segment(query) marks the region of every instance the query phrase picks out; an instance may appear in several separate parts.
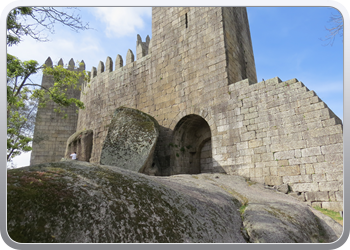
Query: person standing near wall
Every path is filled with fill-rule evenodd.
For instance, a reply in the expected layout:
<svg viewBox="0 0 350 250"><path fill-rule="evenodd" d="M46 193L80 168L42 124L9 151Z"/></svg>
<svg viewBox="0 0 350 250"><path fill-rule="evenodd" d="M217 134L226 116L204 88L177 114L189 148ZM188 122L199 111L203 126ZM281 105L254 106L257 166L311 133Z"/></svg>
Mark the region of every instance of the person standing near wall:
<svg viewBox="0 0 350 250"><path fill-rule="evenodd" d="M77 159L77 155L75 151L74 154L73 152L70 156L72 157L72 160L76 160Z"/></svg>

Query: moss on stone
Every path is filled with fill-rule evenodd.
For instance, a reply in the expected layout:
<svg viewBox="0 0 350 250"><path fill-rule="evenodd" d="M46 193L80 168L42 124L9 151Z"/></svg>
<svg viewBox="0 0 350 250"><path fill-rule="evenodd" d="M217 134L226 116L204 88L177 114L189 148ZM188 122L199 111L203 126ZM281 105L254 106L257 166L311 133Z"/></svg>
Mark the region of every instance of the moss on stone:
<svg viewBox="0 0 350 250"><path fill-rule="evenodd" d="M8 233L13 240L19 242L122 242L126 241L133 242L183 242L183 233L192 230L191 222L186 219L186 215L175 204L184 203L179 196L167 189L163 189L144 179L138 177L124 175L100 166L83 165L71 166L69 162L50 163L48 167L41 166L8 171ZM188 203L186 210L193 214L197 209ZM85 232L91 230L90 234Z"/></svg>

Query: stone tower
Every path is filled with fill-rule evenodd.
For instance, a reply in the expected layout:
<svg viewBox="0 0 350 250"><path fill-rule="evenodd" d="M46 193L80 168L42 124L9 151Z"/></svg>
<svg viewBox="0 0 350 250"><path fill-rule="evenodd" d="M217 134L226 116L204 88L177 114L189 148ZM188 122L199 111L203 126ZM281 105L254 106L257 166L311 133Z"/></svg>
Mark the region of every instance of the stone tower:
<svg viewBox="0 0 350 250"><path fill-rule="evenodd" d="M64 156L67 140L69 136L73 134L76 130L77 121L78 117L77 108L73 106L66 108L61 108L62 112L60 114L53 111L58 105L52 102L48 102L44 108L38 108L36 119L34 134L33 147L30 163L31 165L39 163L53 162L58 161ZM53 76L43 75L42 82L42 86L48 88L54 85ZM68 66L68 70L82 71L86 69L83 61L77 69L75 69L75 64L73 59L70 59ZM68 92L68 97L80 99L80 90L69 89ZM52 68L53 64L51 58L49 57L44 64ZM61 59L57 64L63 66L63 60ZM63 114L67 114L68 118L63 120Z"/></svg>
<svg viewBox="0 0 350 250"><path fill-rule="evenodd" d="M205 73L206 69L214 78L213 71L218 75L225 75L227 79L226 85L228 84L249 78L251 82L257 82L256 72L249 26L247 15L246 8L236 8L204 7L200 8L192 7L174 8L154 7L152 17L152 51L159 57L158 62L162 61L166 61L166 65L160 64L158 68L160 75L164 72L175 72L175 79L180 79L184 82L201 76L201 71Z"/></svg>
<svg viewBox="0 0 350 250"><path fill-rule="evenodd" d="M216 108L222 94L227 94L227 86L232 83L243 80L248 78L252 82L257 82L255 65L246 8L199 7L182 7L174 8L154 7L152 13L152 32L151 63L154 76L153 89L160 89L162 93L157 99L158 94L155 93L155 113L150 110L146 111L165 118L163 126L170 129L161 131L163 136L159 144L159 161L162 166L171 166L170 173L188 173L209 172L213 171L212 162L204 163L209 160L204 156L208 153L201 152L203 148L211 148L211 136L210 125L200 116L193 115L185 117L180 124L172 124L175 117L180 112L190 108L207 109ZM171 153L177 146L183 152ZM175 148L169 148L170 142ZM166 113L158 109L168 110Z"/></svg>

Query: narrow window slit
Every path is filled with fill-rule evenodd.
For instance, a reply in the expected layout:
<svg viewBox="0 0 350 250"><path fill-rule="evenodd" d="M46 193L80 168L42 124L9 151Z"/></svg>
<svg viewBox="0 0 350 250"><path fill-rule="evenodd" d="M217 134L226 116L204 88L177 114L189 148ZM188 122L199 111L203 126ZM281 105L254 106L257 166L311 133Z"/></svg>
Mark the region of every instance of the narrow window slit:
<svg viewBox="0 0 350 250"><path fill-rule="evenodd" d="M188 17L186 12L185 17L185 23L187 29L188 27Z"/></svg>

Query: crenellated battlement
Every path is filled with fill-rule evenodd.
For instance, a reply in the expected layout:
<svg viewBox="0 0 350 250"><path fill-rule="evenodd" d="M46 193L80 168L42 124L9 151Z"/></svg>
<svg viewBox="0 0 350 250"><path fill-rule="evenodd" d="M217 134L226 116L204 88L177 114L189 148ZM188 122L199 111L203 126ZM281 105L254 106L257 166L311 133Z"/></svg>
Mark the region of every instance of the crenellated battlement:
<svg viewBox="0 0 350 250"><path fill-rule="evenodd" d="M146 41L144 42L143 43L141 37L138 33L137 37L136 48L137 59L140 59L145 56L149 54L150 46L150 42L151 40L149 36L146 37ZM93 78L102 73L107 72L112 72L113 70L113 61L111 57L107 57L105 65L101 60L99 63L97 69L95 68L97 67L92 67L91 74L91 78ZM133 52L130 48L127 52L126 59L126 65L134 62L135 61L135 57ZM118 54L116 58L115 65L115 70L116 70L123 67L123 60L122 56Z"/></svg>
<svg viewBox="0 0 350 250"><path fill-rule="evenodd" d="M77 70L81 71L85 70L85 63L83 60L79 63L79 67L77 67L76 69L74 60L75 59L71 58L66 67L67 69L72 70ZM51 57L48 57L44 64L49 67L53 67L53 63ZM64 67L65 66L62 58L58 61L57 65L60 66Z"/></svg>
<svg viewBox="0 0 350 250"><path fill-rule="evenodd" d="M92 67L90 74L91 81L90 85L94 82L94 78L104 73L105 74L113 73L115 71L122 70L126 67L128 68L137 67L137 62L145 60L140 60L149 54L151 46L151 40L149 36L146 37L146 41L143 43L141 37L138 33L137 38L136 47L137 55L137 59L135 62L135 57L133 52L130 48L127 52L124 66L124 61L121 55L117 54L115 61L115 66L113 70L113 62L112 58L108 56L105 63L100 61L97 67ZM84 83L82 86L82 91L85 90L88 83ZM85 63L84 66L85 68Z"/></svg>
<svg viewBox="0 0 350 250"><path fill-rule="evenodd" d="M58 61L57 66L61 66L64 67L69 70L76 71L81 71L85 70L85 62L82 60L80 63L79 61L79 65L77 68L76 66L73 58L71 58L67 65L64 65L64 62L62 58ZM42 86L46 87L50 87L53 86L54 82L53 81L52 76L47 75L43 75ZM54 65L52 60L51 57L48 57L45 62L44 65L45 65L52 68ZM81 86L85 84L82 81L80 82ZM80 96L80 93L77 93L78 96Z"/></svg>
<svg viewBox="0 0 350 250"><path fill-rule="evenodd" d="M140 35L137 35L137 44L136 49L137 59L139 59L148 54L150 42L150 37L148 36L146 37L146 41L144 42L142 42Z"/></svg>

